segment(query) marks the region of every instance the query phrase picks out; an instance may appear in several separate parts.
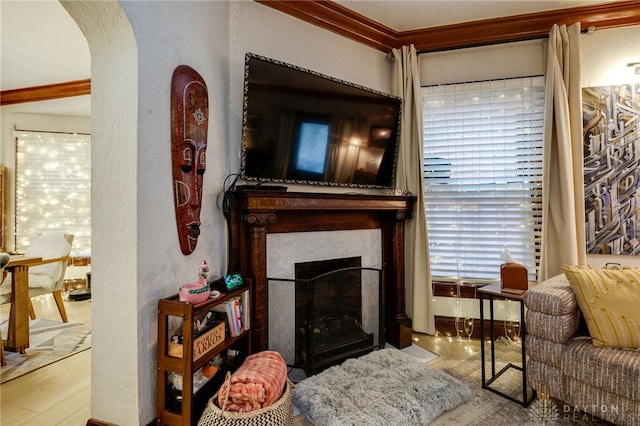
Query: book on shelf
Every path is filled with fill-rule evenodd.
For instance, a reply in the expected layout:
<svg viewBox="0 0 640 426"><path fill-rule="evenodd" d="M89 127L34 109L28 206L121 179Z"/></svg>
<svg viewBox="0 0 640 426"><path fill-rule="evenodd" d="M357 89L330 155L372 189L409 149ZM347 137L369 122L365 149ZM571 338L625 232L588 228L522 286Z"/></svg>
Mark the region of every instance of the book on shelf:
<svg viewBox="0 0 640 426"><path fill-rule="evenodd" d="M222 312L226 314L230 337L235 337L241 335L244 329L241 312L241 297L235 297L213 308L216 312Z"/></svg>
<svg viewBox="0 0 640 426"><path fill-rule="evenodd" d="M250 308L249 290L247 290L240 296L240 306L242 323L244 330L249 330L251 325L250 324Z"/></svg>
<svg viewBox="0 0 640 426"><path fill-rule="evenodd" d="M241 334L244 330L242 321L241 317L240 306L240 297L236 297L232 299L233 303L233 312L236 323L236 328L238 332L238 334Z"/></svg>

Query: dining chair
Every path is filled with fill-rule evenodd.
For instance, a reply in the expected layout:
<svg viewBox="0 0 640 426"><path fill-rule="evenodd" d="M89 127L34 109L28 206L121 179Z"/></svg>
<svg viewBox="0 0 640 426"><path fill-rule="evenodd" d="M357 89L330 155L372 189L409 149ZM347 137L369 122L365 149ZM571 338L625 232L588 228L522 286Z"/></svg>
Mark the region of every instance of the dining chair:
<svg viewBox="0 0 640 426"><path fill-rule="evenodd" d="M4 274L1 273L3 272L5 267L8 263L10 259L10 255L6 253L0 253L0 276ZM1 330L0 332L0 365L5 366L6 364L6 358L5 356L3 340Z"/></svg>
<svg viewBox="0 0 640 426"><path fill-rule="evenodd" d="M56 231L43 233L34 239L31 244L25 251L25 257L39 257L43 260L36 265L29 268L28 274L29 298L50 293L52 294L63 322L68 321L62 297L62 292L64 284L64 279L74 235ZM1 304L9 303L11 298L11 277L7 277L0 287ZM30 319L35 319L36 315L30 299L29 308Z"/></svg>

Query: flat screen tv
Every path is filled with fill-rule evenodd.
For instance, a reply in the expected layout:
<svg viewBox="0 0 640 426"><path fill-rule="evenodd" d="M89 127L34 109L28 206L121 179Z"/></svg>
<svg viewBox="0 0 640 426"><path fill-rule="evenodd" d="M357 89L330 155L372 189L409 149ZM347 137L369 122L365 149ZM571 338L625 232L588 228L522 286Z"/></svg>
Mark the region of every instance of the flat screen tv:
<svg viewBox="0 0 640 426"><path fill-rule="evenodd" d="M401 108L400 98L276 60L247 52L245 64L241 167L240 178L245 181L263 183L289 183L372 188L391 188L393 184Z"/></svg>

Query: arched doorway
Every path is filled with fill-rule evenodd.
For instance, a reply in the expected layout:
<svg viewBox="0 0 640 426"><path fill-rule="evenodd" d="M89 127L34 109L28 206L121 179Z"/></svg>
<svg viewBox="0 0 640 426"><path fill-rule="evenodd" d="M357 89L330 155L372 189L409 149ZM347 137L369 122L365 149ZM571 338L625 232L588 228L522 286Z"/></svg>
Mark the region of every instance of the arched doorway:
<svg viewBox="0 0 640 426"><path fill-rule="evenodd" d="M149 417L140 401L144 393L140 391L138 360L136 277L136 252L137 242L135 208L137 197L136 177L137 139L137 55L136 42L130 23L119 1L81 2L64 0L60 2L84 33L91 51L92 75L92 329L93 336L92 353L91 417L97 421L107 421L119 424L137 424Z"/></svg>

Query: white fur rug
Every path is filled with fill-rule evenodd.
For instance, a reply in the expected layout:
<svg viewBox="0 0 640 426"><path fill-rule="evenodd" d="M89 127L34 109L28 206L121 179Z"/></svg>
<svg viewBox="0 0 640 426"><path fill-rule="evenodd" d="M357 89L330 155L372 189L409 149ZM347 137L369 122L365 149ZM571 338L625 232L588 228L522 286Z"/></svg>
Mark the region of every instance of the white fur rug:
<svg viewBox="0 0 640 426"><path fill-rule="evenodd" d="M470 388L457 379L410 356L396 349L381 349L356 359L349 359L340 365L329 368L298 383L291 394L295 407L316 426L362 426L391 425L404 426L427 425L444 412L472 399L474 395Z"/></svg>

